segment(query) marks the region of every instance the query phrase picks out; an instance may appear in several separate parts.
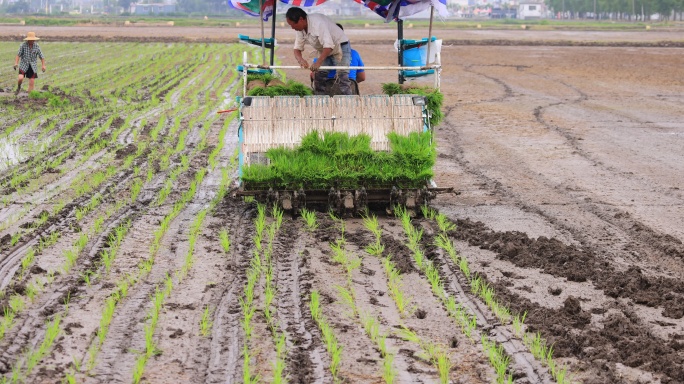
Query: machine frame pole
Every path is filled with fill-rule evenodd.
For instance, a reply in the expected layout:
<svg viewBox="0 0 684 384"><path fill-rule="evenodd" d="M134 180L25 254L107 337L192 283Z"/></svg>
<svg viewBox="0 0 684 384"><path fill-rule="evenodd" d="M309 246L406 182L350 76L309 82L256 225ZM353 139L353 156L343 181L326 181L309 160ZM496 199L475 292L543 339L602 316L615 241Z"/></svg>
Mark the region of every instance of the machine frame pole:
<svg viewBox="0 0 684 384"><path fill-rule="evenodd" d="M276 13L278 0L274 0L273 2L272 25L271 32L272 46L270 54L270 65L274 64L275 39L276 19Z"/></svg>
<svg viewBox="0 0 684 384"><path fill-rule="evenodd" d="M399 19L397 21L397 33L399 45L398 46L398 65L401 66L403 65L403 20ZM405 80L402 70L398 71L398 83L403 84Z"/></svg>

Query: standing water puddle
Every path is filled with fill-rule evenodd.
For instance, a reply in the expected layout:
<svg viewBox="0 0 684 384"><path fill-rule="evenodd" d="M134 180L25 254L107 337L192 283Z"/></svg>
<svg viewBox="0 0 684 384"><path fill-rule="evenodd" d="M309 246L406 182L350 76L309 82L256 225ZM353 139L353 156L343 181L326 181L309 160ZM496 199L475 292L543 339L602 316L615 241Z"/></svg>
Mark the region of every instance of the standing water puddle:
<svg viewBox="0 0 684 384"><path fill-rule="evenodd" d="M24 153L21 148L21 145L11 140L11 138L0 138L0 171L3 171L11 166L24 159L26 155Z"/></svg>
<svg viewBox="0 0 684 384"><path fill-rule="evenodd" d="M16 139L6 138L0 138L0 172L24 160L31 155L42 151L52 142L52 138L47 138L35 143L31 143L22 145Z"/></svg>

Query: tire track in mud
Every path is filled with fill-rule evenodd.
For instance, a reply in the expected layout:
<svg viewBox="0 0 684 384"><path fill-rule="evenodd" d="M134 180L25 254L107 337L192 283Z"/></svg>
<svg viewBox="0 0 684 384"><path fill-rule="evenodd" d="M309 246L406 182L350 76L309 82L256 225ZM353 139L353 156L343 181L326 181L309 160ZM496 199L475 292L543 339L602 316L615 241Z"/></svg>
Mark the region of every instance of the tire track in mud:
<svg viewBox="0 0 684 384"><path fill-rule="evenodd" d="M116 305L116 312L109 326L109 331L107 337L101 346L94 372L99 379L108 382L113 380L118 382L130 380L137 360L137 354L145 352L145 327L139 327L140 323L145 323L148 315L144 308L149 308L150 298L158 287L162 285L165 278L177 270L182 262L180 257L167 256L161 249L169 248L171 254L175 254L177 249L175 239L177 235L183 233L183 225L190 222L203 208L203 204L198 200L198 196L194 195L192 199L172 221L168 230L162 238L166 239L152 257L153 263L151 271L143 276L141 280L134 283L135 290L130 290L133 286L129 287L129 295ZM187 179L177 179L173 194L178 194L180 190L185 190L190 183L194 179L194 175L187 175ZM191 162L199 169L204 169L206 165L206 157L196 155ZM171 206L166 206L146 212L148 222L154 221L155 211L163 212ZM141 254L140 250L136 250L134 254ZM127 268L136 268L133 264ZM140 260L148 259L143 256ZM128 378L121 375L129 375Z"/></svg>
<svg viewBox="0 0 684 384"><path fill-rule="evenodd" d="M564 198L568 198L576 202L576 206L600 221L610 225L603 231L608 231L607 236L615 246L624 250L637 248L636 253L658 255L659 259L669 264L678 263L681 270L684 266L679 260L684 260L684 245L680 240L669 235L660 233L635 220L628 220L629 213L613 210L610 204L594 199L589 204L580 195L559 191L557 187L537 179L549 188L563 194ZM515 196L511 191L504 189L500 182L487 176L483 172L473 169L463 158L463 149L452 143L455 148L456 159L459 166L465 169L480 179L486 180L486 185L494 188L502 197L512 197L523 210L540 215L553 224L564 231L572 234L583 244L591 244L595 242L591 233L584 233L559 219L535 205L519 196ZM616 174L616 170L601 163L579 145L577 138L563 128L545 121L543 117L543 110L550 107L568 104L568 102L549 103L546 107L536 107L534 111L535 118L541 125L563 137L574 151L595 166L599 166L609 172ZM570 100L569 104L579 104L589 99L588 95L579 89L565 82L559 82L579 95L576 99ZM452 110L448 109L445 115L446 126L451 129L456 130L448 121L447 117ZM503 82L499 80L506 89L512 89ZM484 76L495 81L491 76ZM631 261L638 262L636 257Z"/></svg>
<svg viewBox="0 0 684 384"><path fill-rule="evenodd" d="M154 257L154 263L150 272L134 285L129 288L129 294L116 307L116 311L109 326L107 337L101 346L96 365L92 373L100 382L129 382L132 378L138 354L145 352L145 325L151 303L150 298L154 296L156 290L163 285L165 278L181 267L182 258L175 255L176 238L181 234L185 234L183 228L187 228L194 217L202 209L201 205L190 203L175 219L164 237L165 239L159 251ZM161 250L170 247L170 255L166 256ZM143 252L148 252L145 247Z"/></svg>
<svg viewBox="0 0 684 384"><path fill-rule="evenodd" d="M658 248L660 254L666 254L670 257L678 257L680 244L678 240L667 235L659 234L635 220L626 220L623 212L614 213L597 205L579 201L573 206L609 225L600 229L598 234L590 228L578 229L558 215L546 211L508 189L498 180L493 179L471 165L465 160L464 150L457 141L451 140L447 143L453 150L447 158L455 160L456 165L480 180L484 180L483 186L504 200L513 200L514 205L525 211L538 215L561 232L569 233L582 244L584 249L594 252L588 264L578 251L564 255L543 253L536 262L517 263L522 268L540 268L546 273L571 279L602 283L602 288L608 297L625 297L645 303L662 306L671 316L679 317L680 295L669 292L673 286L679 291L677 280L645 275L638 267L628 268L626 275L612 267L606 272L604 265L612 265L614 253L596 240L621 238L626 250L635 245L635 232L642 237L641 243L647 248ZM648 328L661 325L648 323L637 313L628 315L619 309L606 309L613 318L604 321L613 329L604 338L591 338L595 334L582 330L588 312L579 312L580 303L571 299L566 306L575 319L566 320L563 311L544 308L508 291L503 283L493 285L497 291L497 295L501 292L510 308L519 313L529 310L537 312L526 320L533 330L540 330L550 343L555 342L557 355L576 357L600 375L608 371L615 380L619 375L614 368L615 361L634 367L639 366L647 370L652 366L673 378L681 378L681 372L671 370L681 362L681 343L674 334L670 340L654 340ZM506 238L488 238L480 234L493 232L486 228L473 228L474 224L467 225L459 221L457 233L468 227L475 237L482 237L481 241L470 244L487 249L493 246L507 248ZM527 239L514 244L509 251L535 255L540 249L550 248L556 243L562 243L555 239L546 239L550 244L533 247L528 243L535 241ZM666 352L674 358L668 361L648 353L641 354L640 348L620 348L634 343L645 347L653 343L653 349ZM546 265L559 258L557 266L565 266L563 273L548 271ZM458 136L458 130L452 124L447 114L445 118L446 128ZM627 336L620 334L614 329L622 328L633 334ZM596 268L601 271L601 275L586 276L587 271L593 272ZM521 233L509 232L510 239L516 239ZM574 340L578 331L583 335L580 342ZM620 350L621 357L617 359L611 357ZM564 198L578 199L564 192ZM617 228L630 228L620 234ZM596 382L610 382L610 379L601 379ZM564 136L566 140L573 141L573 137ZM588 314L590 318L598 315Z"/></svg>
<svg viewBox="0 0 684 384"><path fill-rule="evenodd" d="M57 231L74 231L74 228L79 228L75 214L76 210L81 207L88 204L92 197L96 195L101 196L103 201L114 196L126 186L126 180L130 178L132 171L122 173L117 179L105 184L91 194L83 196L75 201L66 205L59 213L49 219L41 226L33 231L32 235L25 239L5 256L0 262L0 290L4 289L11 283L13 278L20 266L22 258L30 247L38 243L43 234L48 234Z"/></svg>
<svg viewBox="0 0 684 384"><path fill-rule="evenodd" d="M312 284L308 249L317 245L315 239L302 232L302 226L300 222L287 220L284 224L282 233L279 237L279 248L274 252L277 290L277 314L281 329L285 331L288 354L287 361L287 375L291 383L323 383L325 379L325 368L323 364L323 357L326 353L318 335L314 335L310 330L316 329L316 325L312 318L307 304L302 298L310 296Z"/></svg>
<svg viewBox="0 0 684 384"><path fill-rule="evenodd" d="M592 204L588 204L585 208L599 218L615 227L620 228L625 234L624 249L639 247L642 253L657 253L662 257L669 256L684 260L684 245L682 241L670 235L660 233L634 219L630 219L630 214L626 212L613 212L608 203L593 199ZM578 88L562 80L551 79L543 75L539 77L561 84L579 95L576 99L536 107L533 113L537 122L547 129L557 133L564 138L573 151L588 161L592 164L613 174L629 179L635 180L637 175L630 173L624 173L612 166L605 164L581 146L578 138L571 131L544 119L545 110L558 106L564 106L570 104L580 104L591 100L589 95ZM634 121L645 126L646 122L623 113L619 113L619 115ZM673 197L671 191L663 190L662 194ZM635 245L633 238L639 239ZM610 111L614 114L619 111Z"/></svg>
<svg viewBox="0 0 684 384"><path fill-rule="evenodd" d="M6 373L16 363L16 359L21 356L20 352L24 350L30 345L37 345L44 336L44 325L49 317L65 309L65 299L70 298L69 305L78 305L81 295L86 293L84 288L85 282L80 276L98 262L98 253L102 249L107 238L114 228L121 222L127 219L134 220L137 213L135 209L129 208L107 220L104 224L107 229L101 233L95 241L90 242L81 254L87 256L79 258L78 262L68 275L60 275L53 283L48 286L49 291L46 295L42 295L33 303L29 309L21 313L15 318L17 323L0 343L0 350L4 351L0 358L0 373ZM69 323L68 313L64 320L64 325ZM54 348L58 348L63 339L59 339ZM0 307L4 307L5 303L0 303Z"/></svg>
<svg viewBox="0 0 684 384"><path fill-rule="evenodd" d="M252 224L253 219L256 215L255 207L237 203L231 198L227 198L217 206L217 216L229 222L235 219L236 224L232 233L231 256L230 264L233 274L227 274L218 286L223 288L215 293L215 311L208 355L205 368L203 382L208 383L238 383L240 378L242 364L240 364L244 334L240 322L242 315L240 300L243 294L243 288L247 280L247 275L253 247L252 237L255 231ZM236 210L239 215L237 219L233 217Z"/></svg>
<svg viewBox="0 0 684 384"><path fill-rule="evenodd" d="M155 334L157 345L163 354L147 361L144 379L153 382L165 382L171 380L200 383L204 382L210 355L211 338L197 331L197 327L205 318L204 308L212 315L208 323L211 331L221 288L217 288L217 281L228 281L235 273L234 263L226 260L233 256L234 245L227 255L219 246L220 230L225 229L230 236L234 237L246 223L242 221L240 212L249 208L233 199L223 202L223 206L218 206L218 201L210 203L217 205L204 220L203 227L210 231L199 236L193 250L192 266L187 275L167 298L164 308L160 315ZM220 167L215 167L207 173L197 191L194 199L198 204L203 205L216 198L217 191L227 187L224 183L224 168L233 178L238 174L230 154L235 151L236 142L226 142L220 152ZM190 249L189 239L176 242L172 246L183 251ZM225 129L233 135L237 130L237 125L232 122ZM210 134L210 141L214 141L220 136L220 132ZM231 243L241 242L232 238Z"/></svg>
<svg viewBox="0 0 684 384"><path fill-rule="evenodd" d="M592 199L592 204L586 204L584 208L601 220L622 231L625 238L622 242L624 250L631 250L630 254L656 254L666 262L679 259L682 264L679 268L684 267L684 242L668 234L663 234L632 218L630 214L610 207L608 203ZM594 166L598 166L613 174L619 174L629 179L633 179L638 176L622 173L614 167L606 165L596 158L589 152L581 147L577 138L568 130L547 121L544 117L544 110L555 106L564 105L568 103L554 103L543 107L537 107L534 111L534 115L538 123L550 130L556 132L566 139L575 152L591 162ZM589 100L589 96L575 87L562 81L558 82L580 94L580 98L570 103L578 104ZM663 191L663 195L673 196L669 191ZM633 258L632 262L638 262L637 258ZM641 124L645 124L644 121L636 120Z"/></svg>

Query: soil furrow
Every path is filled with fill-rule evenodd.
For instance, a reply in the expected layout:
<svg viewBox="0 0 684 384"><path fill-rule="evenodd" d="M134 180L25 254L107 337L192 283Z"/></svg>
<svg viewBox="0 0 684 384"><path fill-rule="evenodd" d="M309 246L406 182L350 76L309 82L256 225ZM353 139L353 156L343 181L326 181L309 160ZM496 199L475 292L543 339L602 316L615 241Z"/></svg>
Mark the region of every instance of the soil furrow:
<svg viewBox="0 0 684 384"><path fill-rule="evenodd" d="M204 380L205 383L237 383L241 374L241 354L244 335L240 322L242 315L240 300L246 280L246 275L253 247L252 240L254 229L252 225L252 220L255 215L255 211L253 207L242 204L235 204L233 199L227 198L223 203L218 205L216 210L217 216L226 220L229 215L236 215L238 219L237 224L231 233L231 253L229 259L229 266L233 273L225 275L222 281L218 282L218 289L214 296L215 311L211 337L210 348L207 358Z"/></svg>
<svg viewBox="0 0 684 384"><path fill-rule="evenodd" d="M310 296L311 283L307 248L315 246L314 239L302 233L302 226L300 221L288 222L284 223L281 238L287 244L289 248L278 252L275 258L275 265L277 288L277 310L278 322L285 333L288 353L287 364L287 374L291 383L322 383L325 377L324 373L323 358L325 351L319 340L314 337L309 330L315 327L306 302L303 298Z"/></svg>
<svg viewBox="0 0 684 384"><path fill-rule="evenodd" d="M17 317L17 325L13 328L18 331L9 333L2 342L12 346L8 350L15 348L22 351L28 345L34 345L43 337L44 327L48 317L55 313L62 311L65 307L65 300L69 298L69 305L78 307L85 298L91 297L86 293L89 289L81 277L87 270L91 270L93 265L97 264L97 253L101 247L107 234L121 221L133 216L135 212L131 210L124 210L119 214L113 217L106 223L108 230L103 232L95 241L90 243L79 259L79 263L72 269L68 275L61 275L51 284L47 286L49 291L38 297L37 301ZM59 358L60 353L56 353L53 357L52 362L57 368L62 369L72 363L72 355ZM67 312L64 322L68 326L78 324L70 322L71 313ZM58 343L59 346L64 343L63 337ZM71 348L68 353L73 353Z"/></svg>

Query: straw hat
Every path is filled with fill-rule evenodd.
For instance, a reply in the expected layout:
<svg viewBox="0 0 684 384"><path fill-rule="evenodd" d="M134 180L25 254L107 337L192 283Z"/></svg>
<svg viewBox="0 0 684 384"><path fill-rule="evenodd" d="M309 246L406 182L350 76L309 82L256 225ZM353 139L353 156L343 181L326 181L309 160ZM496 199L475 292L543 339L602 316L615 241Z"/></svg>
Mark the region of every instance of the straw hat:
<svg viewBox="0 0 684 384"><path fill-rule="evenodd" d="M36 37L36 36L35 32L29 32L28 31L27 36L24 40L26 41L33 40L40 40L40 38Z"/></svg>

